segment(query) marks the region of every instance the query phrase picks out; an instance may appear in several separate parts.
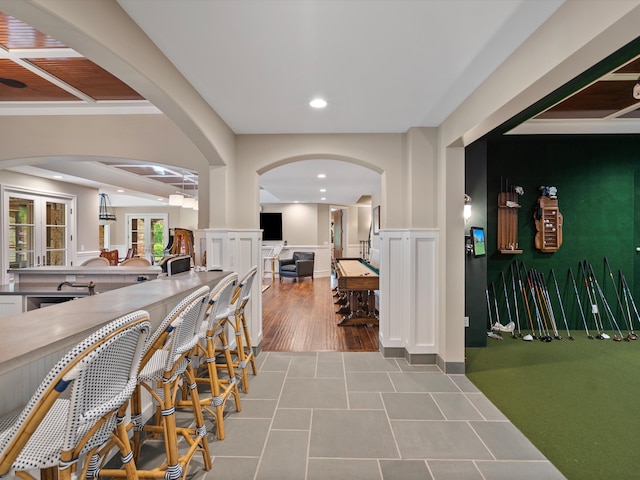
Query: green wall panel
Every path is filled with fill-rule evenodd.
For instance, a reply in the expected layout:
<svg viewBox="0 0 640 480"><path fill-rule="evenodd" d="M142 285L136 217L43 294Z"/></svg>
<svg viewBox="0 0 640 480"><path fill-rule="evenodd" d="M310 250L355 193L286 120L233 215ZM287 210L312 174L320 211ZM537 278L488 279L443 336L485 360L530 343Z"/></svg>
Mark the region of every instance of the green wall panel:
<svg viewBox="0 0 640 480"><path fill-rule="evenodd" d="M640 238L637 232L636 207L640 194L636 178L640 169L640 136L507 136L487 141L487 285L496 282L502 324L506 323L507 312L499 272L506 274L510 284L510 267L514 260L547 276L552 268L556 273L570 329L583 329L572 286L568 280L568 268L572 268L578 282L583 278L577 276L579 263L587 259L593 266L596 276L614 312L619 313L612 283L604 266L606 256L616 277L619 269L623 271L632 289L640 255L635 249ZM535 227L533 214L540 192L539 186L556 186L558 190L558 207L563 216L563 242L559 250L553 253L541 253L534 246ZM524 253L517 255L500 254L497 250L497 199L501 186L501 177L503 184L508 177L510 185L521 185L526 193L519 198L518 235L519 247ZM556 322L561 333L564 328L553 285L549 282L550 294L556 307ZM606 315L601 311L605 329L609 330ZM588 308L587 318L591 323L591 312ZM580 283L580 291L583 296L585 288ZM524 311L520 310L522 328ZM625 328L621 322L620 327L624 334ZM640 295L634 290L634 299ZM587 301L586 296L582 300L584 305Z"/></svg>

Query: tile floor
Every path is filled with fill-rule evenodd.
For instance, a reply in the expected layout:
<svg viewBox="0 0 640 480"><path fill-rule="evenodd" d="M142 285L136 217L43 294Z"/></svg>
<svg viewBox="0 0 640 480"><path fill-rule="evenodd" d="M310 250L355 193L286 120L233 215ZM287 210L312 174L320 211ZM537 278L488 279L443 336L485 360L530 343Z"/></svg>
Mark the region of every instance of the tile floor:
<svg viewBox="0 0 640 480"><path fill-rule="evenodd" d="M250 393L241 395L242 411L236 413L233 401L229 401L225 421L226 439L216 440L211 417L207 418L213 467L209 472L203 471L201 458L194 456L189 472L189 479L244 480L434 480L563 479L563 475L506 419L464 375L445 375L435 366L412 366L402 359L384 359L380 353L336 352L284 353L264 352L257 358L260 370L257 376L249 376Z"/></svg>

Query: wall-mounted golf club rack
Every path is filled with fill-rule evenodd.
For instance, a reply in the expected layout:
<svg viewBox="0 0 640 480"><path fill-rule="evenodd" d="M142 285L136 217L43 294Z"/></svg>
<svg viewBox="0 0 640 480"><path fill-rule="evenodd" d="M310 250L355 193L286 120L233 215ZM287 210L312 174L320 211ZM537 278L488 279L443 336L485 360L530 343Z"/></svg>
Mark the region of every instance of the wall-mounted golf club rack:
<svg viewBox="0 0 640 480"><path fill-rule="evenodd" d="M534 242L535 246L539 251L547 253L552 253L558 250L562 243L562 231L563 217L559 210L556 187L548 187L544 186L539 189L543 192L539 198L533 215L537 232L536 232Z"/></svg>
<svg viewBox="0 0 640 480"><path fill-rule="evenodd" d="M499 252L505 254L518 254L522 253L518 243L518 210L521 206L518 202L518 196L524 193L522 187L518 186L510 185L508 178L504 183L501 176L501 187L498 196L498 210L497 231L498 243L497 247Z"/></svg>

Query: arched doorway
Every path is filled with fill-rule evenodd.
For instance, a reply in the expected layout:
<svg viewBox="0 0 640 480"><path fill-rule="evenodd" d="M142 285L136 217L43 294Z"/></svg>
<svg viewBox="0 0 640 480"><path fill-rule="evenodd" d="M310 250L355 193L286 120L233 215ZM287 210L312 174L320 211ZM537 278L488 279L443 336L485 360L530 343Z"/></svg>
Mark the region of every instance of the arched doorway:
<svg viewBox="0 0 640 480"><path fill-rule="evenodd" d="M265 350L282 351L318 351L322 350L369 351L378 349L377 326L338 327L340 315L336 316L341 305L334 305L331 288L335 283L331 266L335 258L360 256L361 242L368 242L371 228L371 198L378 196L381 186L381 174L365 167L341 160L315 160L303 159L276 166L260 175L261 212L281 212L284 245L283 258L290 256L294 250L314 250L318 260L313 281L307 280L294 283L287 279L273 281L270 274L263 281L271 287L263 293L263 346ZM286 321L287 318L297 318L295 322L286 327L272 328L271 321ZM264 251L271 248L275 242L263 242ZM335 194L339 190L346 192L350 200ZM283 328L288 332L286 338L276 333ZM331 333L321 334L321 328L328 332L331 328L337 329ZM278 300L274 300L274 295L282 295Z"/></svg>

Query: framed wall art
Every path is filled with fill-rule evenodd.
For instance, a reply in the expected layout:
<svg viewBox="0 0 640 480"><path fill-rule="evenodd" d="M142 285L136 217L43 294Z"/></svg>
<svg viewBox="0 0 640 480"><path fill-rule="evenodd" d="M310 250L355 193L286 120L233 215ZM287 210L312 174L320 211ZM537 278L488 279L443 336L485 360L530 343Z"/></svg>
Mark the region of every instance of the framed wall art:
<svg viewBox="0 0 640 480"><path fill-rule="evenodd" d="M372 214L373 235L377 235L379 234L380 224L380 206L373 207Z"/></svg>

